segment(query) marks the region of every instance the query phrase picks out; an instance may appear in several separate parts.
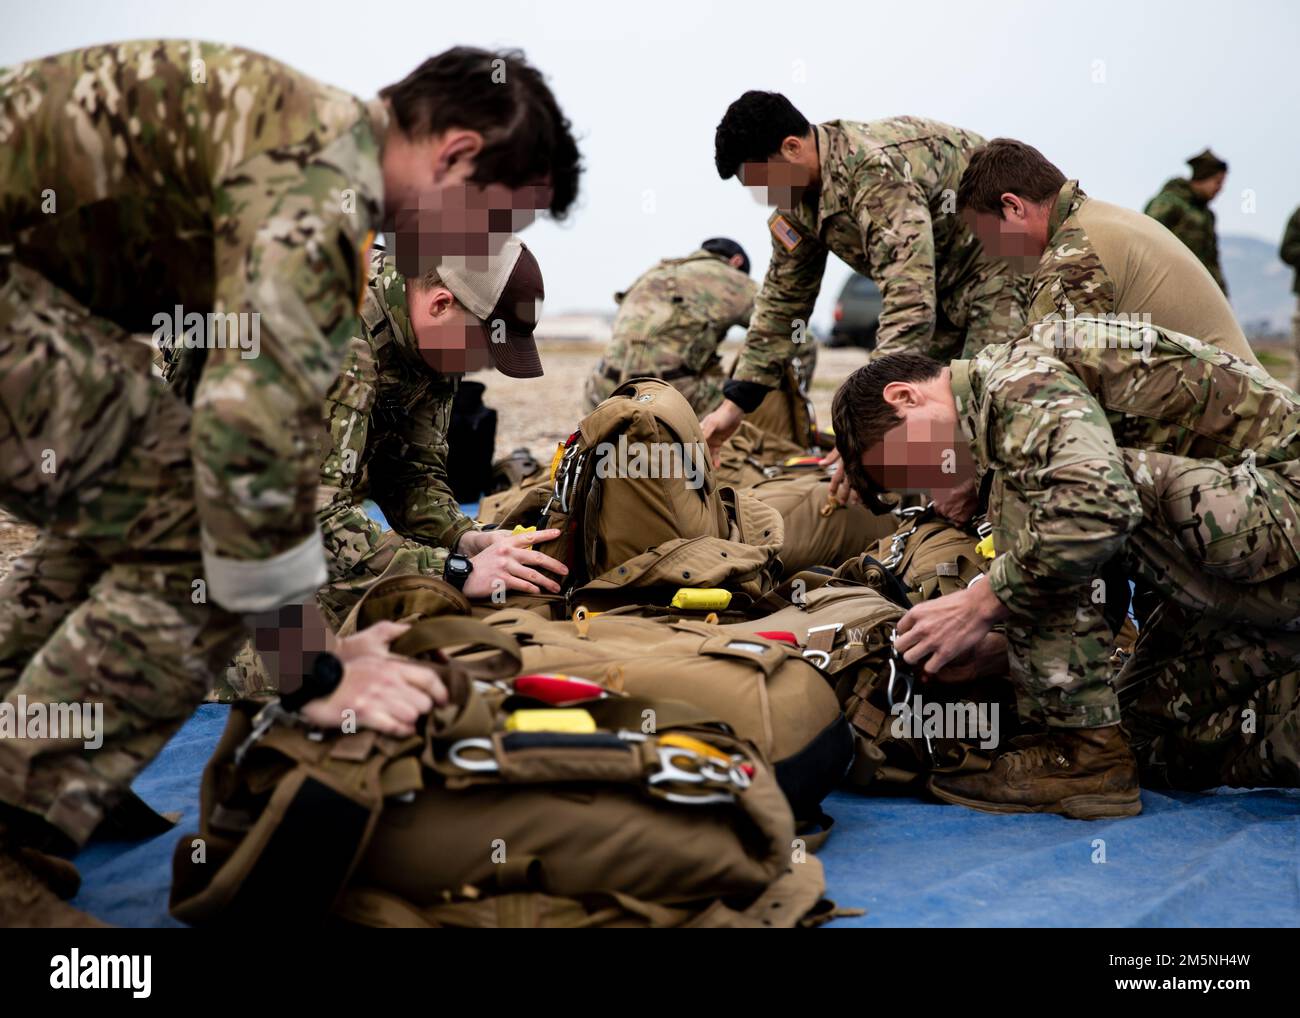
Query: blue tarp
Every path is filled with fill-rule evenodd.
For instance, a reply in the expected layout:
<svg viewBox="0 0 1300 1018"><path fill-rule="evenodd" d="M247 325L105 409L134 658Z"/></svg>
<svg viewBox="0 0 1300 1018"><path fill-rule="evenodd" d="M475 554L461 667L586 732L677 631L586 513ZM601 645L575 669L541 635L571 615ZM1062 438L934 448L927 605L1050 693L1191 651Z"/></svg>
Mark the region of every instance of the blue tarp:
<svg viewBox="0 0 1300 1018"><path fill-rule="evenodd" d="M1143 792L1141 816L1110 822L1084 822L1043 815L997 816L905 798L882 799L836 792L825 805L836 821L834 832L820 856L826 868L829 894L840 906L866 909L863 917L838 920L835 925L898 926L1300 926L1300 790L1219 790L1208 794ZM179 810L185 815L175 831L142 844L94 844L76 859L85 880L75 905L115 924L133 926L178 925L166 912L173 848L182 834L197 831L198 780L224 726L228 707L206 704L134 783L138 795L160 812ZM367 503L368 514L386 526L379 508ZM472 517L477 505L461 506Z"/></svg>
<svg viewBox="0 0 1300 1018"><path fill-rule="evenodd" d="M821 856L827 872L829 896L843 906L867 909L865 916L837 921L834 925L911 926L1300 926L1300 790L1224 791L1205 794L1144 792L1141 816L1112 822L1081 822L1050 816L992 816L912 799L881 799L836 792L825 804L838 823ZM176 831L141 844L96 844L77 857L85 881L74 905L123 926L177 925L166 913L173 847L182 834L197 831L198 779L224 725L228 707L205 704L134 783L136 792L156 809L184 811Z"/></svg>

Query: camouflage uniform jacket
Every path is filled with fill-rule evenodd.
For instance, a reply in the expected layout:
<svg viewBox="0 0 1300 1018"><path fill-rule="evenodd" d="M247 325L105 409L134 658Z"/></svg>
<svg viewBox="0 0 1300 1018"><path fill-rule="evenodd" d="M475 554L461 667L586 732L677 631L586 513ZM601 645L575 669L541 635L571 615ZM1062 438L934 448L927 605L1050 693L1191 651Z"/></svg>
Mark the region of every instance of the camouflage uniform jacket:
<svg viewBox="0 0 1300 1018"><path fill-rule="evenodd" d="M1294 495L1300 491L1300 399L1266 373L1221 350L1175 332L1081 317L1070 322L1041 324L1025 340L991 346L970 360L952 363L952 386L962 427L971 444L977 472L988 487L988 510L997 554L988 576L1001 601L1017 616L1033 616L1046 597L1090 581L1119 550L1143 517L1139 495L1125 470L1120 448L1271 467L1286 480L1275 485L1260 481L1274 515L1294 545L1300 538Z"/></svg>
<svg viewBox="0 0 1300 1018"><path fill-rule="evenodd" d="M1138 213L1089 198L1074 179L1061 187L1047 224L1049 238L1031 282L1028 321L1035 324L1054 314L1060 317L1113 315L1190 335L1255 364L1260 364L1222 292L1208 280L1197 258L1166 230Z"/></svg>
<svg viewBox="0 0 1300 1018"><path fill-rule="evenodd" d="M946 360L949 352L931 350L938 314L981 256L978 241L961 223L955 211L955 194L970 154L984 142L978 134L914 116L867 122L831 121L815 127L822 179L814 205L804 201L796 210L775 212L769 219L773 251L734 378L775 387L808 324L820 287L828 252L833 252L853 269L877 281L883 297L876 344L879 350L936 353Z"/></svg>
<svg viewBox="0 0 1300 1018"><path fill-rule="evenodd" d="M319 516L328 547L343 546L333 531L355 527L355 510L368 496L377 503L392 527L401 536L437 548L451 548L474 523L461 512L447 481L448 432L453 400L461 376L443 376L424 363L410 328L403 278L396 272L394 260L376 251L361 314L365 331L351 342L343 369L326 400L327 424L331 445L322 462ZM353 563L342 563L345 572Z"/></svg>
<svg viewBox="0 0 1300 1018"><path fill-rule="evenodd" d="M1173 178L1166 183L1160 192L1146 205L1145 213L1163 224L1189 248L1205 266L1226 295L1227 287L1220 265L1217 241L1215 214L1208 204L1194 193L1186 178Z"/></svg>
<svg viewBox="0 0 1300 1018"><path fill-rule="evenodd" d="M748 326L757 287L749 276L718 255L701 249L683 258L663 260L639 277L626 291L614 297L620 306L613 325L612 339L605 357L605 368L621 371L623 379L643 375L663 377L665 372L680 370L699 375L718 363L717 348L733 325Z"/></svg>
<svg viewBox="0 0 1300 1018"><path fill-rule="evenodd" d="M192 445L206 570L212 599L235 611L256 611L304 596L325 577L315 515L321 404L356 328L356 307L365 282L365 251L378 224L383 195L379 159L386 118L382 108L321 84L265 56L235 47L190 41L144 41L92 46L0 70L0 276L7 257L39 272L94 313L134 333L170 334L172 313L238 315L245 348L221 334L221 348L187 349L180 391L193 390ZM209 347L217 346L215 324L231 325L213 315L204 334Z"/></svg>

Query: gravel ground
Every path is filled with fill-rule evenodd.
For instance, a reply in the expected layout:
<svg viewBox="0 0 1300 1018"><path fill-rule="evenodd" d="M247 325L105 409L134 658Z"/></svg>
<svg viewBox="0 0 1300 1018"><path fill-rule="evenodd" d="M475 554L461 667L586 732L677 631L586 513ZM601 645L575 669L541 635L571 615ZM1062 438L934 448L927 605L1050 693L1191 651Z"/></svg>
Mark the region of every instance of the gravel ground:
<svg viewBox="0 0 1300 1018"><path fill-rule="evenodd" d="M498 411L497 456L503 455L520 446L529 447L535 456L545 459L573 430L583 415L582 395L585 379L602 352L599 345L583 343L544 344L541 351L546 374L542 379L530 380L511 379L494 372L482 372L475 376L486 385L485 401ZM817 371L812 394L819 422L829 426L831 400L839 383L866 360L863 352L856 349L831 349L823 347L819 352ZM8 573L11 560L28 548L35 539L36 530L0 512L0 579ZM1256 350L1267 369L1281 378L1291 377L1292 353L1284 344L1256 344ZM741 345L733 339L723 346L724 361L729 362Z"/></svg>
<svg viewBox="0 0 1300 1018"><path fill-rule="evenodd" d="M472 376L486 385L485 402L497 410L498 422L496 449L499 457L520 446L530 447L535 456L545 457L574 430L584 413L583 390L586 379L602 352L600 345L581 343L547 343L540 347L545 374L541 379L524 380L508 378L495 372L482 372ZM864 351L854 349L831 349L823 347L818 354L818 364L812 392L819 422L829 427L831 399L840 382L865 361ZM724 364L728 364L740 347L740 341L730 341L723 346Z"/></svg>

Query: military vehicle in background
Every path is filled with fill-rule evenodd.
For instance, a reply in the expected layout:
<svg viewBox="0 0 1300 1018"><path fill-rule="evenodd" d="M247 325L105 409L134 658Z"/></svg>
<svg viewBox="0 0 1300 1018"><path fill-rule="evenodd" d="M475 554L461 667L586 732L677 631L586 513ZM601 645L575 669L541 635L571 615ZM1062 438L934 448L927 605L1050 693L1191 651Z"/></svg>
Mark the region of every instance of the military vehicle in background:
<svg viewBox="0 0 1300 1018"><path fill-rule="evenodd" d="M829 347L842 347L857 346L869 350L874 348L879 315L882 307L882 299L877 285L870 279L854 272L845 283L835 304L832 330L825 342Z"/></svg>

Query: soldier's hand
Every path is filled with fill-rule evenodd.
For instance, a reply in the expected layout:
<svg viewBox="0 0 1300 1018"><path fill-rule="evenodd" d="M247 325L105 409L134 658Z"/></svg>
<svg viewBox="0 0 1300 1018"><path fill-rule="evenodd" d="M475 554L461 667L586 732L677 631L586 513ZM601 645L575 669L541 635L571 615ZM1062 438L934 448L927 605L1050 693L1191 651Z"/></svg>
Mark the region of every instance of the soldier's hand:
<svg viewBox="0 0 1300 1018"><path fill-rule="evenodd" d="M488 536L487 546L471 557L473 568L464 586L464 594L471 599L485 599L498 590L514 590L530 594L559 593L559 584L540 570L562 577L568 574L568 568L558 560L532 549L532 544L553 540L561 535L559 528L513 535L509 530L482 532Z"/></svg>
<svg viewBox="0 0 1300 1018"><path fill-rule="evenodd" d="M725 398L718 407L701 419L701 427L712 457L714 467L718 468L720 461L720 451L725 442L737 431L745 416L744 412L737 404Z"/></svg>
<svg viewBox="0 0 1300 1018"><path fill-rule="evenodd" d="M973 681L981 677L1005 674L1008 666L1008 646L1005 636L997 632L991 632L986 635L969 655L946 665L938 672L931 672L923 666L922 677L927 682L932 681L944 684L959 684Z"/></svg>
<svg viewBox="0 0 1300 1018"><path fill-rule="evenodd" d="M964 590L916 605L906 613L898 623L896 645L905 662L932 674L940 673L948 664L962 659L976 650L995 624L1010 614L993 593L988 581L978 582Z"/></svg>
<svg viewBox="0 0 1300 1018"><path fill-rule="evenodd" d="M856 490L852 487L847 474L843 467L839 451L835 448L819 461L819 465L825 468L832 468L828 497L840 505L853 505L861 503L861 499Z"/></svg>
<svg viewBox="0 0 1300 1018"><path fill-rule="evenodd" d="M436 704L441 705L447 702L447 692L437 673L431 666L390 652L390 643L409 629L409 625L384 621L336 642L332 651L343 664L343 677L334 694L307 703L301 713L309 723L322 728L333 728L342 724L346 711L352 711L357 725L400 737L414 734L416 721Z"/></svg>

